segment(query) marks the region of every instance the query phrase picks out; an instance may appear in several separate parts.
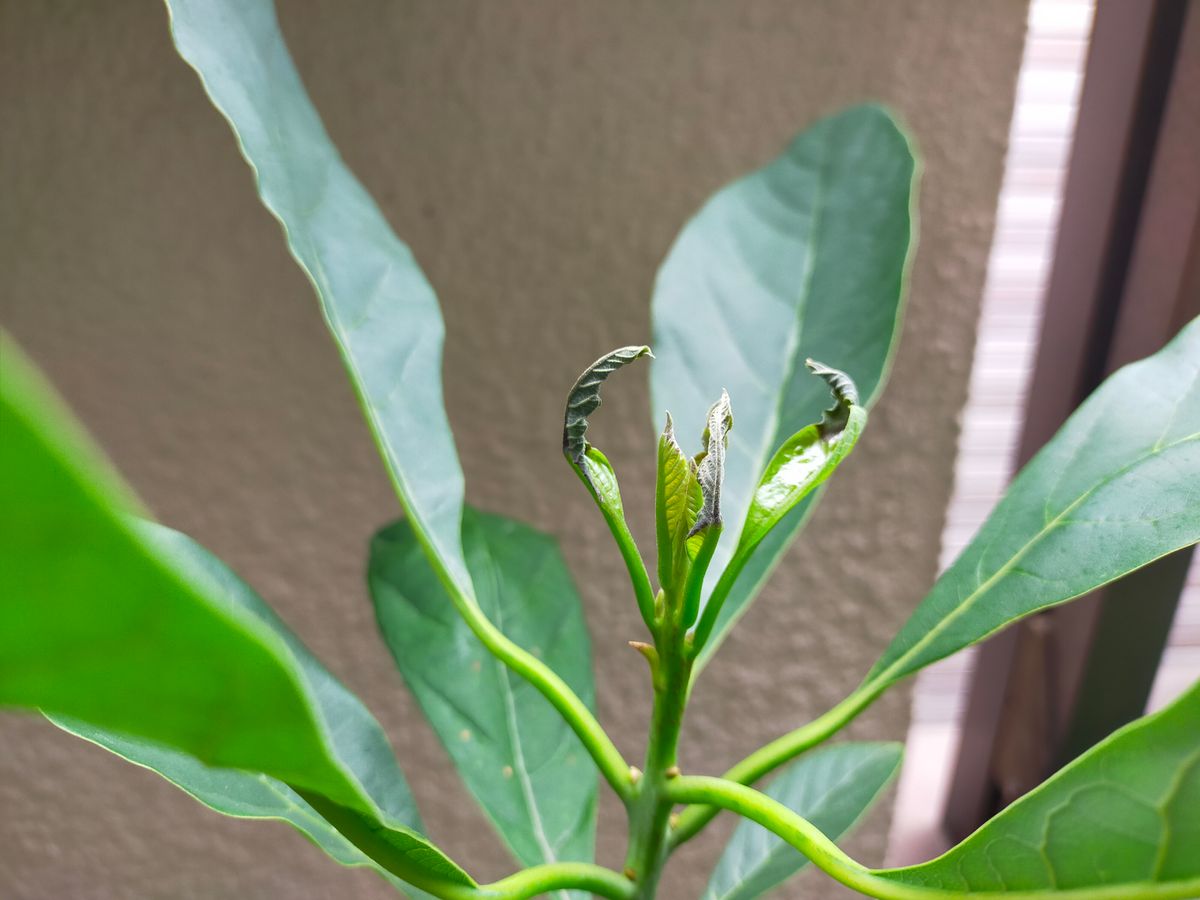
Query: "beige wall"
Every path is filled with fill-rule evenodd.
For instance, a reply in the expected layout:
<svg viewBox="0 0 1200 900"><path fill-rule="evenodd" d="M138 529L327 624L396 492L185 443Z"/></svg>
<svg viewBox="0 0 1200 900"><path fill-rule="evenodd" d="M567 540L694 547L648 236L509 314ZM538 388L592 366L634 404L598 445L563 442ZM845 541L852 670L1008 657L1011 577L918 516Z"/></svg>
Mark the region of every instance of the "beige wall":
<svg viewBox="0 0 1200 900"><path fill-rule="evenodd" d="M558 454L562 398L577 371L606 348L648 338L648 297L655 267L682 221L717 185L772 156L805 121L859 99L884 99L906 116L925 155L920 248L896 374L859 452L837 479L805 537L699 685L685 734L684 767L711 773L838 700L858 681L932 578L1023 33L1022 0L857 0L853 2L286 2L281 15L301 70L334 138L438 287L447 321L446 390L474 503L529 520L563 538L594 629L601 716L628 755L639 757L648 708L645 669L623 645L640 634L637 614L601 522ZM277 226L260 207L230 133L168 43L164 11L153 2L55 3L0 1L0 255L4 322L43 366L160 518L197 536L247 577L382 720L412 781L434 837L482 877L498 876L511 865L459 786L377 639L361 576L366 538L398 511L304 279L288 258ZM24 716L0 715L0 896L11 899L385 897L389 891L369 873L342 871L282 824L231 821L205 810L164 782ZM638 533L648 547L652 447L644 369L615 378L595 433L618 467ZM682 855L665 880L666 897L695 896L731 822L723 821ZM852 729L859 736L904 737L906 697L885 699ZM612 803L602 813L601 861L619 865L625 835ZM829 897L839 893L811 872L784 892L790 897ZM881 815L854 842L869 861L882 857ZM476 391L498 371L508 379L503 390ZM805 574L819 570L821 590L806 590Z"/></svg>

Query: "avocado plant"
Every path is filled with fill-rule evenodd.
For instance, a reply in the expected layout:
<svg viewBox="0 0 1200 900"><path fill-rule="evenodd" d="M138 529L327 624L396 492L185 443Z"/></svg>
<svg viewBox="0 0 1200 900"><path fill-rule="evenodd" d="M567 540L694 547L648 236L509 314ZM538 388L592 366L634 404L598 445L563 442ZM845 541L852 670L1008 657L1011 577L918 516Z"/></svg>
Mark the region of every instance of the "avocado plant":
<svg viewBox="0 0 1200 900"><path fill-rule="evenodd" d="M427 837L404 776L376 719L335 680L258 595L223 563L180 532L146 520L136 500L11 340L0 352L0 706L38 710L61 728L170 779L201 802L233 817L285 820L342 865L369 867L401 892L450 900L513 899L585 891L611 900L646 900L668 883L671 855L721 812L744 818L717 861L705 897L728 900L764 895L809 863L867 897L930 900L960 896L1146 898L1200 897L1200 682L1166 708L1116 731L948 852L920 866L874 870L848 856L836 843L892 779L902 754L898 744L829 740L887 690L926 666L1028 615L1070 600L1200 539L1200 319L1155 355L1111 375L1024 469L971 543L942 575L861 683L836 707L752 752L721 776L679 770L678 739L690 695L701 672L811 514L824 483L855 448L883 383L896 341L912 247L916 166L910 143L886 110L864 105L825 119L803 132L770 164L718 191L685 227L665 261L653 290L654 356L650 369L657 441L656 553L650 567L628 528L616 471L592 440L589 418L611 373L652 356L646 345L603 354L567 392L562 451L615 538L646 633L631 642L646 662L654 698L643 758L626 760L595 716L589 641L575 588L554 540L520 523L465 505L463 477L442 401L443 324L435 295L407 248L339 158L290 60L269 0L168 0L172 34L215 106L228 119L265 203L314 286L322 311L406 516L378 533L369 549L368 582L384 640L409 688L470 790L521 868L494 883L480 883ZM628 811L628 851L621 867L593 863L597 794L602 780Z"/></svg>

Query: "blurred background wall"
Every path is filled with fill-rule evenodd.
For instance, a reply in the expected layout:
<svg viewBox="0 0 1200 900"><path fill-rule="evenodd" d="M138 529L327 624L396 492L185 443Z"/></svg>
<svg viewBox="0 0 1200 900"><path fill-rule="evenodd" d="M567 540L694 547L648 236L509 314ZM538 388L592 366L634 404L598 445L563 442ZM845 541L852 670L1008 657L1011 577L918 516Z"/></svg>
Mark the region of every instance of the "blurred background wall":
<svg viewBox="0 0 1200 900"><path fill-rule="evenodd" d="M719 185L770 158L794 132L819 115L867 98L889 102L909 123L924 156L919 253L894 377L860 449L836 480L802 540L699 684L685 732L684 768L716 773L763 742L825 710L854 686L933 579L1025 24L1023 0L844 0L840 2L472 3L282 0L280 17L302 74L333 138L438 288L447 324L446 394L474 504L525 519L559 536L581 587L594 639L601 716L628 757L640 758L650 698L645 670L624 643L641 635L639 618L602 522L559 454L562 398L580 369L606 349L649 339L648 300L655 268L684 219ZM361 694L389 732L435 839L485 879L512 867L409 700L376 633L361 574L367 538L398 511L305 279L287 256L278 226L260 206L230 132L169 44L165 12L156 2L0 2L0 254L2 322L34 356L161 520L195 535L256 586L339 677ZM238 822L207 811L165 782L29 717L0 714L0 893L6 898L296 898L390 896L372 874L341 870L284 825ZM595 426L619 472L637 536L651 547L652 430L644 370L615 377ZM663 885L666 898L697 896L733 822L724 817L679 855ZM904 737L908 700L901 691L873 707L851 730L857 737ZM604 801L599 861L619 866L625 840L618 808ZM876 815L850 844L869 861L881 860L887 815ZM792 898L843 895L814 872L782 891Z"/></svg>

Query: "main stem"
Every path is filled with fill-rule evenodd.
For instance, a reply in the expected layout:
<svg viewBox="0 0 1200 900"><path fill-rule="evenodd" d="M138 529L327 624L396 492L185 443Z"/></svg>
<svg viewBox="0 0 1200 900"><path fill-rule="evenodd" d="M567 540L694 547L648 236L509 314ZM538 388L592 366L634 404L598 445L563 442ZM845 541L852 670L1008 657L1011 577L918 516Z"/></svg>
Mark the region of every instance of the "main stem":
<svg viewBox="0 0 1200 900"><path fill-rule="evenodd" d="M677 764L677 748L687 697L691 666L683 651L683 626L672 613L668 612L656 635L658 655L651 663L654 691L654 704L643 775L636 784L634 796L629 806L629 847L625 864L625 873L635 884L633 900L649 900L654 897L667 855L670 814L674 804L667 794L667 784L679 775ZM676 605L668 603L667 610Z"/></svg>

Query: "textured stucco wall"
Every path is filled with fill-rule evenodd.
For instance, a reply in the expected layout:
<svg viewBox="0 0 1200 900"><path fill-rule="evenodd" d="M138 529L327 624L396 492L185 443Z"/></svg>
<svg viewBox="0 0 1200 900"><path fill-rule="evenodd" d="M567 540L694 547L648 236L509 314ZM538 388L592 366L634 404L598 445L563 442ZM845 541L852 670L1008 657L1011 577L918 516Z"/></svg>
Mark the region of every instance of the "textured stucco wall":
<svg viewBox="0 0 1200 900"><path fill-rule="evenodd" d="M771 157L803 123L850 102L881 98L905 115L925 155L920 252L895 376L859 451L839 476L803 540L700 684L685 734L684 767L714 772L841 698L861 677L933 575L1024 27L1022 0L698 3L286 2L280 13L302 72L335 140L439 289L447 322L446 393L474 503L529 520L562 538L594 628L601 716L631 759L640 756L649 703L644 667L625 646L640 623L601 521L558 454L562 395L581 367L608 348L648 337L648 297L655 267L684 218L719 184ZM385 723L437 839L484 878L510 868L402 687L375 632L361 577L366 538L397 510L305 280L287 257L277 226L259 205L230 133L169 45L163 10L153 2L48 3L0 1L0 262L4 323L34 355L160 518L198 537L248 578ZM385 897L389 891L369 873L342 871L282 824L236 822L206 811L166 783L28 717L0 715L0 896L11 899ZM644 368L615 378L596 424L648 548L653 461ZM695 896L731 822L721 821L668 871L666 897ZM904 736L906 697L893 695L854 725L857 736ZM616 808L603 807L600 860L619 865L625 835ZM828 897L840 893L811 872L785 891L788 897ZM878 816L853 845L869 859L881 858L884 828ZM820 571L820 591L805 589L809 571Z"/></svg>

